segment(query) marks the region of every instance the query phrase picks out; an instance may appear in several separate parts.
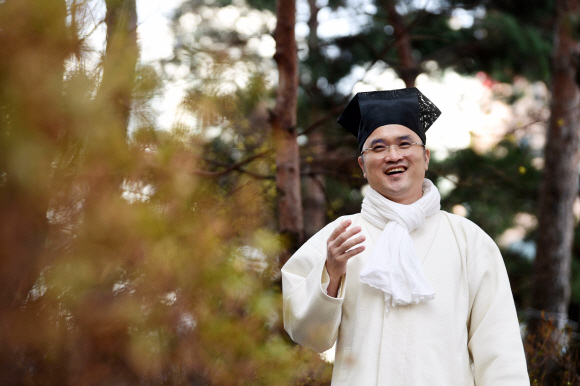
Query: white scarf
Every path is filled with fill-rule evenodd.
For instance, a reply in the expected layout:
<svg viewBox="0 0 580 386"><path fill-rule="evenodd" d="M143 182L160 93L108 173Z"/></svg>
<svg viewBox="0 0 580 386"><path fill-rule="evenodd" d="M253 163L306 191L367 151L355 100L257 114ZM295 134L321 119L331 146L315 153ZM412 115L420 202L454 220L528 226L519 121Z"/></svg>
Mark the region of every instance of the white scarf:
<svg viewBox="0 0 580 386"><path fill-rule="evenodd" d="M384 229L360 275L360 281L384 292L386 314L389 310L389 306L406 305L434 299L435 293L426 277L418 258L409 232L422 226L426 218L438 212L440 208L440 195L435 185L429 180L425 178L422 185L424 195L419 200L409 205L400 204L387 199L371 187L363 201L361 213L364 219L376 226Z"/></svg>

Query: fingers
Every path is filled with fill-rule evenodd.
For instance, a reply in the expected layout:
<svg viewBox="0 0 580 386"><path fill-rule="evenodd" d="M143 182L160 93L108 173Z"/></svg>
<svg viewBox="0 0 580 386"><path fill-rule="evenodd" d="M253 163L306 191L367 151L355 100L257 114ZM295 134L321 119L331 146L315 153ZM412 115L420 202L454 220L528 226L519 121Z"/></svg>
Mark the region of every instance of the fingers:
<svg viewBox="0 0 580 386"><path fill-rule="evenodd" d="M341 277L346 273L346 267L349 260L353 257L359 254L365 250L365 245L360 246L352 249L340 255L333 258L329 256L327 257L326 266L327 271L331 280L335 280Z"/></svg>
<svg viewBox="0 0 580 386"><path fill-rule="evenodd" d="M345 231L352 222L351 220L346 220L342 222L341 222L337 228L333 231L329 237L328 241L331 242L335 240L339 235Z"/></svg>
<svg viewBox="0 0 580 386"><path fill-rule="evenodd" d="M348 260L353 257L364 251L365 247L364 245L350 250L342 255L345 260Z"/></svg>
<svg viewBox="0 0 580 386"><path fill-rule="evenodd" d="M333 231L327 242L328 253L331 259L338 258L344 259L343 254L355 246L365 241L365 236L361 235L357 237L353 237L362 230L359 225L347 230L348 226L352 223L351 220L345 220Z"/></svg>
<svg viewBox="0 0 580 386"><path fill-rule="evenodd" d="M328 245L328 249L340 255L355 245L363 241L364 241L364 235L362 239L358 238L353 238L353 236L362 231L360 226L356 226L351 229L347 230L343 229L341 233L333 240L329 238L327 243ZM340 226L337 230L341 229Z"/></svg>
<svg viewBox="0 0 580 386"><path fill-rule="evenodd" d="M366 237L362 234L361 236L350 238L339 247L338 250L340 253L344 253L349 250L353 247L365 241Z"/></svg>
<svg viewBox="0 0 580 386"><path fill-rule="evenodd" d="M356 226L342 233L334 240L334 244L337 248L341 246L346 242L353 236L358 233L362 230L360 226ZM345 250L348 249L347 247Z"/></svg>
<svg viewBox="0 0 580 386"><path fill-rule="evenodd" d="M364 235L355 236L362 230L360 226L355 226L350 229L347 228L352 224L352 220L345 220L337 226L337 227L331 234L327 241L327 251L326 268L332 283L337 280L346 273L346 266L349 259L359 254L365 250L365 246L360 244L366 240Z"/></svg>

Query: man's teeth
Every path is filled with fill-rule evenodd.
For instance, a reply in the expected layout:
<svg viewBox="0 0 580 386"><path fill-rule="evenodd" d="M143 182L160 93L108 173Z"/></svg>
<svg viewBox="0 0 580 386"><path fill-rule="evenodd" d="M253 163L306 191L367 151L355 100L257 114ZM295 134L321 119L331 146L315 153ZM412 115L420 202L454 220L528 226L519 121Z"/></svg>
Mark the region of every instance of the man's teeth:
<svg viewBox="0 0 580 386"><path fill-rule="evenodd" d="M401 167L402 168L395 168L388 171L387 174L389 175L396 172L404 172L405 170L405 169Z"/></svg>

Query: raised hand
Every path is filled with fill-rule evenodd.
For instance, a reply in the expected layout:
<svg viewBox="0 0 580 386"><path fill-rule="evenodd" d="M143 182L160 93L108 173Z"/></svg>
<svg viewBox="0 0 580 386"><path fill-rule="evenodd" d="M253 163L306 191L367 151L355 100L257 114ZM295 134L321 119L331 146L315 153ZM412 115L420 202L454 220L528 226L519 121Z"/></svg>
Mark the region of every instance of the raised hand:
<svg viewBox="0 0 580 386"><path fill-rule="evenodd" d="M353 237L361 231L361 227L357 226L347 230L353 221L349 220L345 220L333 231L327 241L327 252L326 267L330 280L327 290L328 296L336 297L337 295L341 277L346 274L346 268L348 260L362 252L366 247L363 245L352 248L365 241L365 236L361 235L357 237Z"/></svg>

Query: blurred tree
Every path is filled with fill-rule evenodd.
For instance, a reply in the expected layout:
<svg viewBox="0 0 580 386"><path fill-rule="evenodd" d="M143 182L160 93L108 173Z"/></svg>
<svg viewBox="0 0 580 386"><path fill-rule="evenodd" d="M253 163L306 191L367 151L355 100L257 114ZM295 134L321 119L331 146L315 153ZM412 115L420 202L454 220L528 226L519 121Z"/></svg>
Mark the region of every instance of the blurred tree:
<svg viewBox="0 0 580 386"><path fill-rule="evenodd" d="M415 87L415 79L420 72L419 67L412 55L411 32L409 27L405 23L403 18L396 9L397 2L394 0L382 0L378 1L378 5L385 7L387 11L388 21L393 28L395 43L398 59L397 63L395 67L400 77L405 83L406 87Z"/></svg>
<svg viewBox="0 0 580 386"><path fill-rule="evenodd" d="M451 67L461 72L470 73L484 70L503 80L510 80L514 74L524 74L533 79L546 79L548 71L542 60L550 50L551 43L545 37L549 28L550 4L544 4L541 12L528 12L527 8L475 1L466 3L446 2L437 7L421 8L407 1L377 1L374 8L356 9L341 1L334 1L325 6L326 10L347 12L353 23L354 35L345 35L341 30L333 37L318 38L318 18L320 6L310 1L309 31L306 40L299 39L300 86L298 96L297 134L302 136L300 166L304 179L305 205L316 221L307 221L309 235L313 233L324 223L324 217L334 218L358 209L362 197L358 189L365 183L356 162L357 154L355 140L337 128L333 121L341 111L349 96L341 94L359 80L373 85L368 70L383 71L391 67L402 77L406 70L408 85L421 73ZM222 150L235 148L250 157L256 154L254 148L245 146L249 137L246 129L232 126L232 114L235 110L238 117L250 117L256 110L235 107L238 96L231 98L223 90L223 85L228 83L226 69L240 68L242 63L259 79L267 79L272 69L267 56L250 49L250 45L266 46L269 30L257 27L250 33L244 30L247 20L259 13L246 5L234 5L229 1L211 4L200 1L187 1L175 15L178 43L172 64L201 63L201 58L212 57L212 77L190 66L196 98L188 97L187 107L208 126L219 126L223 132L232 129L238 139L234 147L228 145ZM455 10L471 13L474 21L470 27L453 25ZM259 10L265 18L274 10L274 2L248 1L249 5ZM183 26L193 19L187 16L195 15L194 32L188 34ZM273 103L272 90L269 95L262 94L263 103L258 109ZM224 101L210 106L202 101L203 95ZM245 157L234 159L221 159L221 165L234 164ZM232 16L230 23L215 23L225 14ZM254 173L254 177L271 179L274 174L270 173ZM215 98L219 93L210 84L222 84L222 96ZM236 95L243 95L245 87L237 83ZM215 119L205 122L208 112L213 110ZM214 138L224 146L225 135ZM271 181L266 181L264 189L272 191ZM258 142L267 147L266 134ZM500 55L491 54L498 47L503 47ZM254 127L254 132L269 133L263 129ZM540 20L542 28L533 28ZM540 65L531 57L540 58ZM427 62L439 64L434 67ZM326 203L322 205L323 194Z"/></svg>
<svg viewBox="0 0 580 386"><path fill-rule="evenodd" d="M126 143L136 77L136 68L139 56L137 41L137 13L135 0L105 0L106 12L104 19L107 31L105 52L101 62L101 79L99 83L94 105L103 119L96 118L94 129L89 132L86 140L94 146L85 147L85 169L89 171L86 176L85 184L86 194L83 198L85 208L83 216L99 222L102 218L101 203L118 199L125 172L126 165L129 161L129 151L121 151Z"/></svg>
<svg viewBox="0 0 580 386"><path fill-rule="evenodd" d="M551 113L545 150L545 171L541 185L539 207L539 229L537 241L537 252L534 269L532 308L548 312L530 320L528 334L539 336L546 319L552 321L558 329L563 329L567 320L570 292L571 252L574 231L573 204L578 195L578 156L580 121L579 112L580 96L578 81L578 67L579 43L577 35L577 20L580 10L578 1L556 1L556 12L557 16L554 37ZM561 344L560 338L556 335L550 344L557 346Z"/></svg>
<svg viewBox="0 0 580 386"><path fill-rule="evenodd" d="M0 82L3 86L0 95L0 245L0 313L5 316L17 311L32 287L39 271L38 261L43 249L48 228L47 213L50 198L45 191L50 188L51 162L56 155L63 127L62 98L66 57L78 53L78 44L66 23L67 11L66 1L39 2L10 0L0 3L0 55L4 60L0 61ZM18 24L13 23L14 19L21 20ZM0 335L7 330L0 328Z"/></svg>
<svg viewBox="0 0 580 386"><path fill-rule="evenodd" d="M154 95L159 80L150 68L135 67L134 51L115 57L117 66L134 72L108 77L107 52L103 58L102 75L83 60L87 52L83 24L91 15L89 1L5 1L0 3L0 83L4 84L0 93L0 258L0 385L204 384L243 385L329 384L330 368L319 356L292 345L279 334L280 294L271 289L271 278L277 269L276 256L280 249L279 239L264 227L271 212L263 205L261 180L254 179L252 165L237 161L238 179L221 180L220 153L213 152L202 136L177 127L170 132L159 132L145 119L137 119L133 134L127 139L127 112L146 108L146 100ZM251 104L249 94L240 94L238 101ZM244 126L231 115L234 125ZM261 90L258 78L254 89Z"/></svg>
<svg viewBox="0 0 580 386"><path fill-rule="evenodd" d="M279 77L276 102L271 116L272 132L276 154L276 182L278 197L278 213L280 224L280 232L288 238L289 244L287 250L280 258L280 266L284 265L287 260L300 246L303 242L304 232L300 178L300 163L296 122L298 91L298 61L295 35L296 19L296 0L277 0L276 13L277 24L274 33L274 38L276 42L276 51L274 58L277 64Z"/></svg>
<svg viewBox="0 0 580 386"><path fill-rule="evenodd" d="M0 324L0 371L2 375L0 382L4 384L16 384L3 380L23 379L26 364L19 361L17 346L9 343L14 338L14 326L24 322L21 309L41 271L41 262L48 231L47 213L51 196L46 193L51 187L52 162L57 154L65 122L62 111L65 64L67 57L78 53L79 45L66 22L68 6L64 0L44 2L11 0L0 3L0 82L3 86L0 95L0 242Z"/></svg>
<svg viewBox="0 0 580 386"><path fill-rule="evenodd" d="M541 172L533 165L534 151L522 143L518 143L512 135L504 139L492 150L484 154L479 154L469 148L454 152L441 162L432 157L427 177L440 186L451 185L451 190L442 189L442 209L451 212L462 213L477 224L495 240L500 240L503 233L514 225L513 220L519 214L535 215L538 201L537 187L541 178ZM524 309L530 306L530 283L531 261L529 257L516 250L502 246L502 254L507 265L514 296L518 310Z"/></svg>
<svg viewBox="0 0 580 386"><path fill-rule="evenodd" d="M99 87L101 95L110 99L111 107L119 117L120 128L126 133L128 128L133 86L135 82L135 71L139 55L139 49L137 43L137 19L136 0L105 0L106 10L105 23L107 27L106 46L105 56L103 60L102 80Z"/></svg>
<svg viewBox="0 0 580 386"><path fill-rule="evenodd" d="M323 175L313 173L311 166L312 161L321 157L326 153L325 141L322 132L318 130L314 130L309 136L309 142L310 146L307 148L303 147L301 163L304 167L304 172L305 176L302 182L303 187L304 227L305 239L309 238L326 225L326 204L325 179ZM308 21L309 32L308 37L308 48L309 60L312 62L320 62L322 58L319 45L319 40L317 32L318 28L318 14L320 9L315 0L309 0L310 15ZM309 121L315 121L322 112L318 106L311 105L306 107ZM303 82L302 89L311 86ZM315 90L309 90L311 94Z"/></svg>
<svg viewBox="0 0 580 386"><path fill-rule="evenodd" d="M469 74L484 70L507 81L516 74L530 75L534 79L547 79L547 64L539 65L529 58L544 58L550 51L550 42L546 38L546 28L538 29L534 27L540 19L544 28L549 12L530 12L526 9L487 2L447 2L423 9L407 1L381 1L371 4L374 8L352 8L342 1L333 1L324 7L327 12L340 11L350 17L355 34L346 36L342 30L332 37L318 38L318 18L320 6L310 1L309 31L306 40L299 38L300 87L298 97L297 134L305 136L300 149L302 174L312 177L304 179L306 198L314 200L304 205L321 207L320 179L322 174L340 184L352 185L351 189L329 190L322 184L327 202L324 209L331 218L343 214L360 204L360 194L351 194L352 188L356 189L364 183L356 162L357 154L355 140L338 130L332 121L341 111L349 96L342 94L360 79L372 85L372 80L365 77L369 71L392 68L411 85L419 74L450 67ZM272 70L267 56L250 47L265 47L271 30L258 28L258 21L251 32L246 30L247 20L258 15L257 9L266 18L274 9L275 3L254 0L234 5L228 0L217 3L185 1L175 16L178 43L172 64L198 63L203 58L212 57L212 78L190 66L196 97L186 104L197 117L207 116L207 112L201 113L199 106L206 106L198 97L220 94L208 84L221 84L222 97L232 94L224 91L226 68L238 70L243 62L250 73L267 78ZM452 24L455 10L471 13L474 21L470 27ZM231 112L214 110L219 118L203 124L229 128ZM500 56L491 53L498 47L505 47ZM231 22L215 23L227 14ZM191 34L183 27L194 23ZM271 97L263 99L266 105L274 102ZM436 62L438 66L426 66L426 62ZM240 93L243 88L239 83L235 87ZM233 107L231 97L225 106ZM541 9L549 11L549 4ZM332 207L341 208L337 213Z"/></svg>
<svg viewBox="0 0 580 386"><path fill-rule="evenodd" d="M299 76L297 132L300 139L301 169L303 177L304 206L316 221L306 220L307 234L314 234L323 222L320 210L330 219L359 210L362 197L359 189L364 183L356 162L357 153L355 140L337 128L333 122L350 96L350 91L359 80L368 87L378 87L372 76L392 68L410 86L421 73L435 73L447 67L466 75L484 71L495 81L510 82L520 74L531 80L549 81L551 76L549 59L552 48L555 3L551 1L516 2L490 1L448 1L422 7L411 1L375 1L356 8L344 1L334 0L325 5L309 0L310 15L307 20L308 34L298 38ZM220 2L188 1L175 16L178 29L189 20L196 21L191 34L180 31L174 64L201 63L200 58L213 57L213 77L204 76L199 67L193 69L196 98L186 103L201 121L208 111L216 112L214 119L206 128L219 127L221 135L215 137L211 145L222 152L207 165L215 171L230 171L229 175L220 177L224 187L236 186L240 173L259 178L272 206L274 191L272 180L275 176L272 154L260 152L274 147L264 124L264 112L273 107L275 84L267 79L273 68L270 56L248 47L267 46L273 26L244 33L243 22L250 14L271 15L276 2L253 0L243 4L226 0ZM456 205L468 203L467 215L495 238L512 225L516 215L523 213L534 215L537 201L534 189L539 174L533 165L519 163L516 169L494 162L486 155L460 153L450 158L460 163L454 169L449 165L443 176L454 175L464 166L469 173L450 193L449 200L456 198ZM242 62L256 78L264 81L260 101L252 104L243 103L250 90L239 83L233 92L220 94L198 85L224 84L225 68L239 68ZM530 283L521 272L530 272L530 262L520 253L505 249L504 253L519 306L530 305ZM325 13L349 19L352 34L338 30L334 36L319 37L318 15ZM228 23L217 23L222 10L239 16ZM467 177L473 189L469 201L463 197ZM531 178L525 188L513 183L525 177ZM261 122L250 130L237 122ZM504 101L513 103L520 95L516 93ZM262 136L255 141L248 141L256 131ZM211 109L202 102L211 96ZM242 167L230 167L251 159ZM526 240L531 242L533 235L528 235Z"/></svg>
<svg viewBox="0 0 580 386"><path fill-rule="evenodd" d="M300 93L298 126L306 128L301 133L309 135L309 140L302 148L303 166L311 176L313 170L327 175L326 178L337 179L333 184L334 189L326 189L330 218L357 210L361 199L360 193L354 193L364 182L356 164L356 144L348 134L343 134L331 120L337 117L349 96L342 95L345 84L351 86L360 80L369 87L375 87L373 76L391 68L410 86L414 85L416 77L422 73L429 73L451 68L462 73L472 74L485 70L498 80L510 82L516 74L523 74L532 80L549 78L549 67L546 58L551 48L550 36L551 4L538 4L537 10L531 12L526 6L514 6L498 2L445 2L438 5L418 9L416 3L405 1L378 1L373 3L376 7L357 11L348 8L345 2L333 1L326 6L343 16L348 9L356 34L347 35L337 31L337 36L317 39L318 47L311 47L316 31L311 28L309 32L307 57L301 56L301 86L305 93ZM468 13L474 19L471 26L457 25L456 12ZM324 154L315 155L310 151L317 146L326 146ZM322 139L311 137L316 133L323 133ZM336 183L346 186L336 190Z"/></svg>

